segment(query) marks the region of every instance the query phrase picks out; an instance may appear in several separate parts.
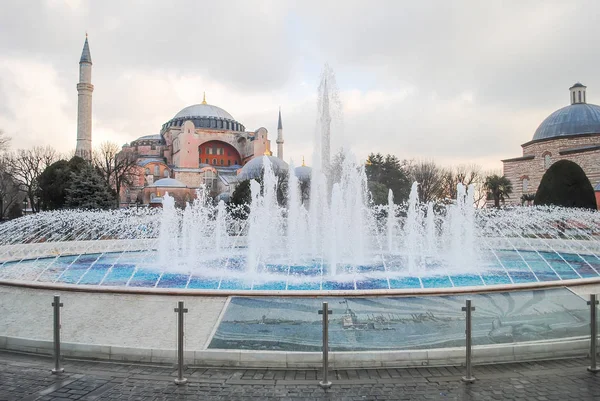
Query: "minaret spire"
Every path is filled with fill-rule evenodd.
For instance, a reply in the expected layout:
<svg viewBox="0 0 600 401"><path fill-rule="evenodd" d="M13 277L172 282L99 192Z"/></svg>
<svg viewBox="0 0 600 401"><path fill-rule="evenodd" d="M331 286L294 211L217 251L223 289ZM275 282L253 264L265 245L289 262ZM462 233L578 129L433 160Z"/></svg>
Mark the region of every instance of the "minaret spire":
<svg viewBox="0 0 600 401"><path fill-rule="evenodd" d="M283 160L283 146L284 142L283 137L283 132L281 114L281 108L279 108L278 122L278 126L277 133L278 133L276 142L277 144L277 157L282 160Z"/></svg>
<svg viewBox="0 0 600 401"><path fill-rule="evenodd" d="M86 160L90 161L92 157L92 95L94 88L91 82L92 64L91 54L89 49L88 36L86 31L86 37L79 64L79 83L77 84L78 98L77 136L76 151L76 155Z"/></svg>

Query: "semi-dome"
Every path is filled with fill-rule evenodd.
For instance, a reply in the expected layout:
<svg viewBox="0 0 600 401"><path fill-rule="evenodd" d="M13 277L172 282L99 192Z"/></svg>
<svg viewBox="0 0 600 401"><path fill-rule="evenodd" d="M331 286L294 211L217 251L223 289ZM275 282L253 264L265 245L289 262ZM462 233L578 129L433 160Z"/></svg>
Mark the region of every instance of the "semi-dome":
<svg viewBox="0 0 600 401"><path fill-rule="evenodd" d="M187 186L183 183L175 179L171 178L164 178L159 180L158 180L149 186L152 187L159 187L164 188L168 187L173 188L187 188Z"/></svg>
<svg viewBox="0 0 600 401"><path fill-rule="evenodd" d="M234 120L234 119L228 112L221 108L213 105L207 104L193 104L195 105L188 106L183 109L174 116L174 119L189 117L208 117L221 118L225 119Z"/></svg>
<svg viewBox="0 0 600 401"><path fill-rule="evenodd" d="M238 175L239 180L257 179L261 177L263 172L265 162L269 161L273 170L276 175L287 173L288 169L288 164L284 161L276 157L272 156L266 156L256 157L249 161L240 171Z"/></svg>
<svg viewBox="0 0 600 401"><path fill-rule="evenodd" d="M561 137L585 134L600 134L600 106L587 103L586 94L586 86L578 82L569 88L571 105L567 106L556 111L546 118L537 129L533 137L533 141Z"/></svg>

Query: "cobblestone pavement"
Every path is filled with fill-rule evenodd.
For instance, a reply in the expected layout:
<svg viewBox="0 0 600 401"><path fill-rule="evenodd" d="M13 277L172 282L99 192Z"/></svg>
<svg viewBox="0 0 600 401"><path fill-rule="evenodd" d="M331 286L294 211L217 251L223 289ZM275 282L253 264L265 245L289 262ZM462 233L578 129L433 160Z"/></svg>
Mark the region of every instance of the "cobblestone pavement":
<svg viewBox="0 0 600 401"><path fill-rule="evenodd" d="M385 400L600 400L600 374L594 375L586 370L589 361L585 359L567 359L539 362L474 366L475 384L464 384L460 380L464 370L454 367L432 367L393 369L364 369L331 371L333 386L327 392L318 386L318 371L308 370L225 369L189 367L184 374L189 380L187 385L175 386L176 369L164 365L118 364L105 362L68 360L64 362L66 372L61 375L51 375L52 362L49 358L0 351L0 400L48 401L61 400L224 400L286 400L290 401L319 400L346 400L350 401Z"/></svg>

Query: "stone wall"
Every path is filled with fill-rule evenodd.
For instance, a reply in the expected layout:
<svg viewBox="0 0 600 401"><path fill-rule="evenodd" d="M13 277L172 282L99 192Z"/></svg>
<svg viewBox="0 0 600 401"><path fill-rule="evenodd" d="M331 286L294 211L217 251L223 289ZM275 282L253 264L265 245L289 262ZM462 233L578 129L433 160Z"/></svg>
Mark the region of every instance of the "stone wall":
<svg viewBox="0 0 600 401"><path fill-rule="evenodd" d="M559 160L570 160L581 166L593 186L600 182L600 149L588 150L564 154L559 153L572 149L600 146L600 134L584 135L576 137L559 138L545 141L530 142L523 145L523 158L532 155L532 159L523 160L518 158L514 159L503 160L503 168L504 174L511 182L513 186L513 191L506 203L511 204L520 204L522 195L535 193L547 168L545 164L546 154L550 159L550 165ZM527 191L523 190L523 179L528 179Z"/></svg>

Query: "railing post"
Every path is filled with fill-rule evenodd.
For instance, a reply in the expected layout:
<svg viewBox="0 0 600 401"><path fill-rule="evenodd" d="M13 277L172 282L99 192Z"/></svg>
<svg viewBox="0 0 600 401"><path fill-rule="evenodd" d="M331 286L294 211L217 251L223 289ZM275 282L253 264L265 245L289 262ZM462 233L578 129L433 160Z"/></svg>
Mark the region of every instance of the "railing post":
<svg viewBox="0 0 600 401"><path fill-rule="evenodd" d="M328 308L328 302L322 302L322 309L317 312L323 316L322 324L323 332L322 337L323 341L322 350L323 355L322 356L322 381L319 382L319 384L322 388L327 389L331 387L332 383L328 379L328 315L333 312Z"/></svg>
<svg viewBox="0 0 600 401"><path fill-rule="evenodd" d="M467 298L466 302L466 306L462 307L462 311L466 311L466 328L465 332L466 336L466 376L462 377L462 381L468 383L473 383L476 379L472 376L471 367L471 351L472 341L471 343L472 335L472 326L471 313L476 308L471 306L471 300Z"/></svg>
<svg viewBox="0 0 600 401"><path fill-rule="evenodd" d="M188 309L184 308L184 304L183 300L178 302L178 307L173 310L177 313L178 331L177 347L178 371L178 377L174 380L177 385L187 384L187 379L183 377L184 357L184 313L188 313Z"/></svg>
<svg viewBox="0 0 600 401"><path fill-rule="evenodd" d="M61 327L60 322L60 308L63 307L63 303L60 302L60 296L55 294L54 299L52 304L53 308L53 330L54 352L54 367L52 370L52 374L60 374L64 372L64 370L61 366L61 362L60 360L61 356L60 351L60 331Z"/></svg>
<svg viewBox="0 0 600 401"><path fill-rule="evenodd" d="M600 369L598 369L596 360L597 358L597 306L599 302L595 294L591 294L590 299L587 303L590 307L590 351L591 363L587 370L593 373L597 373Z"/></svg>

